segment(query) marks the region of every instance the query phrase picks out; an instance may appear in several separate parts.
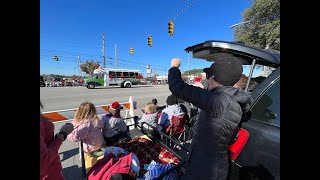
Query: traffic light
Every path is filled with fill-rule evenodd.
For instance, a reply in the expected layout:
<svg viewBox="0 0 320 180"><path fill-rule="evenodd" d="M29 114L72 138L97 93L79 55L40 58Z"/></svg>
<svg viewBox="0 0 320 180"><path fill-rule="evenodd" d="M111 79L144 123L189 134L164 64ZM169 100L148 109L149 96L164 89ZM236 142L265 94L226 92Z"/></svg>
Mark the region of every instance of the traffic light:
<svg viewBox="0 0 320 180"><path fill-rule="evenodd" d="M173 21L170 21L168 24L169 28L168 26L168 32L170 36L173 35L174 31L173 32L174 25Z"/></svg>
<svg viewBox="0 0 320 180"><path fill-rule="evenodd" d="M133 48L130 48L130 54L133 55Z"/></svg>
<svg viewBox="0 0 320 180"><path fill-rule="evenodd" d="M54 58L55 61L58 61L58 56L55 55Z"/></svg>
<svg viewBox="0 0 320 180"><path fill-rule="evenodd" d="M148 46L151 47L152 47L152 36L148 36Z"/></svg>

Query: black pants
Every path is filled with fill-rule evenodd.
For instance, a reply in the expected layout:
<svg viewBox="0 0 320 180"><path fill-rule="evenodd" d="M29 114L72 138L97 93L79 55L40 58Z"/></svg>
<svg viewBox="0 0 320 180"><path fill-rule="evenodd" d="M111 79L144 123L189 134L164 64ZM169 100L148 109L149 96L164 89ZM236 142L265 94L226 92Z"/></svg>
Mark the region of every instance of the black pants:
<svg viewBox="0 0 320 180"><path fill-rule="evenodd" d="M126 142L131 140L131 138L128 134L127 132L122 133L120 132L116 135L108 138L106 137L104 138L106 142L106 145L109 146L113 146L115 143L120 142Z"/></svg>

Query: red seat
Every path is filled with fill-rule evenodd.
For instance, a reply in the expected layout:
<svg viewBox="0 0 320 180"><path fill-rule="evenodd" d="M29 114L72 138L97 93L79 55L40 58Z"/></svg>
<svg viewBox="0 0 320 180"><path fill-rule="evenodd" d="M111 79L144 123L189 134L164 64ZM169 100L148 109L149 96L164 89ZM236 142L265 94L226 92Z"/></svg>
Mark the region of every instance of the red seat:
<svg viewBox="0 0 320 180"><path fill-rule="evenodd" d="M230 155L230 159L233 160L235 160L240 153L247 142L247 139L248 141L250 135L248 131L242 128L241 127L238 133L237 139L234 143L229 146Z"/></svg>
<svg viewBox="0 0 320 180"><path fill-rule="evenodd" d="M172 116L171 121L170 119L171 123L170 126L167 127L166 131L168 134L171 129L172 129L171 135L172 134L179 134L185 131L185 126L187 122L186 119L186 114L181 114L183 115L176 116Z"/></svg>
<svg viewBox="0 0 320 180"><path fill-rule="evenodd" d="M173 138L179 141L180 142L184 142L186 139L186 127L185 127L187 122L186 118L186 114L184 112L184 114L177 116L172 116L171 121L170 127L169 125L166 129L166 133ZM183 134L183 140L181 141L180 139Z"/></svg>

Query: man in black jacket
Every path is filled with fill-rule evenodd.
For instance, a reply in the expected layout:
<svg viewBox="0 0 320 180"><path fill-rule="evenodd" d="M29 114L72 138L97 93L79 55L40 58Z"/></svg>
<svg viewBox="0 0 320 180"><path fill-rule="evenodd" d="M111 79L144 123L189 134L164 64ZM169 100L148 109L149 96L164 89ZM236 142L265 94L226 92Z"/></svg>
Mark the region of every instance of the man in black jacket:
<svg viewBox="0 0 320 180"><path fill-rule="evenodd" d="M201 109L195 128L195 133L192 142L192 148L183 179L203 179L222 180L227 179L229 162L228 159L228 147L234 139L233 135L237 128L243 113L247 113L252 102L250 94L234 87L240 78L243 70L241 62L237 58L233 57L224 57L217 60L210 67L204 69L208 78L208 91L185 83L181 78L181 73L179 69L180 63L180 59L176 58L172 59L171 66L168 77L169 84L169 88L173 95L193 104Z"/></svg>

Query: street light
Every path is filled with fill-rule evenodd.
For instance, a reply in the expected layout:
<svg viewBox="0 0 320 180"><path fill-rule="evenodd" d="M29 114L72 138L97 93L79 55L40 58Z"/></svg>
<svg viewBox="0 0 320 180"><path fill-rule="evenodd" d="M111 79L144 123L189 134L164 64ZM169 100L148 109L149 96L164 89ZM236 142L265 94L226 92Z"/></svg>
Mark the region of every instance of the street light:
<svg viewBox="0 0 320 180"><path fill-rule="evenodd" d="M239 25L244 25L242 24L250 23L250 21L243 21L245 22L241 22L233 25L229 27L231 29Z"/></svg>

